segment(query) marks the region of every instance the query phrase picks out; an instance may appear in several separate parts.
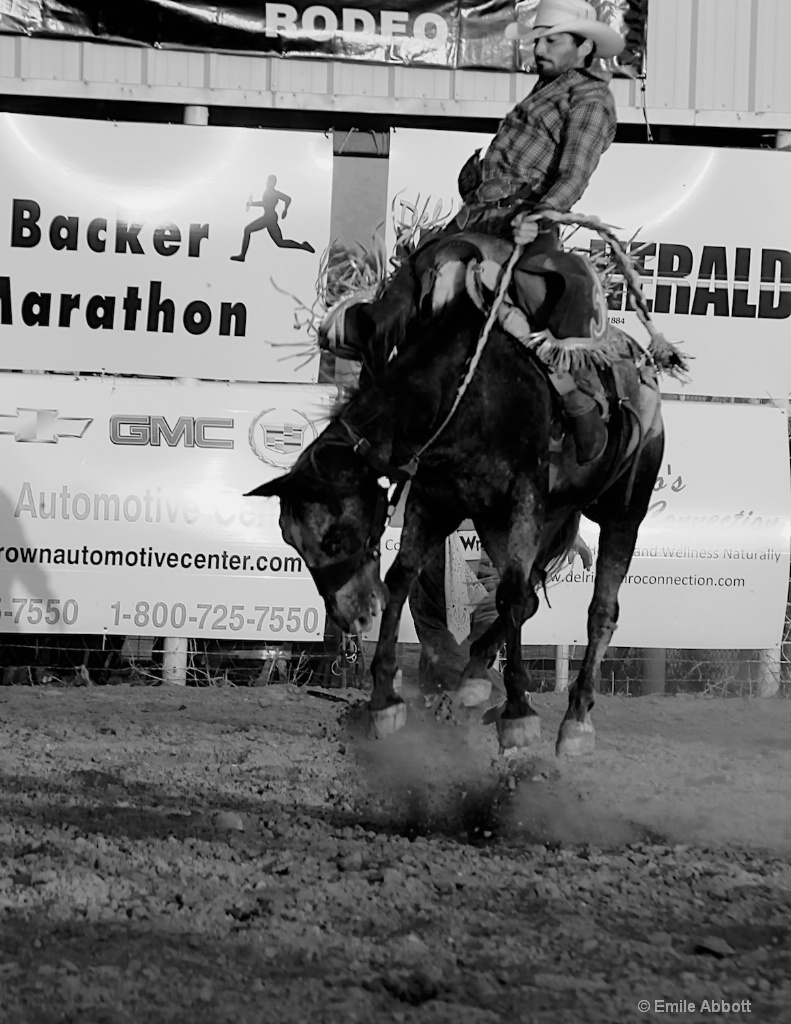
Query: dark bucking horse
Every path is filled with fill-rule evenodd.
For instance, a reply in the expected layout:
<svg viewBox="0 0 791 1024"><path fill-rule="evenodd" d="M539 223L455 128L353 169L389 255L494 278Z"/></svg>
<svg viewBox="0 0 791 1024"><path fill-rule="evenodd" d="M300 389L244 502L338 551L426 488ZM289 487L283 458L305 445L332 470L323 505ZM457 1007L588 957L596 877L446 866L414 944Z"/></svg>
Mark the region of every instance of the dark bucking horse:
<svg viewBox="0 0 791 1024"><path fill-rule="evenodd" d="M606 450L589 465L580 466L544 362L537 354L548 333L538 335L533 346L519 342L496 323L482 271L495 265L500 279L514 247L491 237L455 235L423 245L392 277L372 304L342 307L324 323L324 334L363 332L365 353L360 385L286 475L256 488L249 494L280 497L282 535L303 557L331 616L344 631L364 633L383 610L378 644L372 663L373 689L369 706L373 735L383 736L403 726L407 709L392 686L397 670L396 646L400 617L411 584L426 559L469 517L501 577L496 595L498 619L473 645L461 681L484 678L500 647L506 643L504 678L507 699L495 718L501 749L527 745L538 735L538 716L531 705L521 653L521 627L538 609L538 593L552 564L569 551L576 537L581 513L601 526L593 595L588 614L588 645L578 676L569 689L569 702L556 745L557 753L580 754L594 749L591 713L598 670L619 618L618 593L632 556L662 458L664 441L657 373L683 369L683 359L669 342L654 352L610 326L596 359L609 435ZM410 480L399 552L383 583L379 574L381 538L395 489Z"/></svg>

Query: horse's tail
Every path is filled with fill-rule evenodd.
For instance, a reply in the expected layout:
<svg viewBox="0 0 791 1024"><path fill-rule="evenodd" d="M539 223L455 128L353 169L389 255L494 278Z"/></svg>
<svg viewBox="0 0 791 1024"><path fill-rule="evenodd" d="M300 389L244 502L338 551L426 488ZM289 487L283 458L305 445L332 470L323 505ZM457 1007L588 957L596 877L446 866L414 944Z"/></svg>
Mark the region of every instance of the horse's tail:
<svg viewBox="0 0 791 1024"><path fill-rule="evenodd" d="M574 513L561 527L553 537L549 545L544 561L544 568L540 571L542 585L545 580L560 571L562 567L572 560L574 554L578 549L578 537L579 533L580 513Z"/></svg>

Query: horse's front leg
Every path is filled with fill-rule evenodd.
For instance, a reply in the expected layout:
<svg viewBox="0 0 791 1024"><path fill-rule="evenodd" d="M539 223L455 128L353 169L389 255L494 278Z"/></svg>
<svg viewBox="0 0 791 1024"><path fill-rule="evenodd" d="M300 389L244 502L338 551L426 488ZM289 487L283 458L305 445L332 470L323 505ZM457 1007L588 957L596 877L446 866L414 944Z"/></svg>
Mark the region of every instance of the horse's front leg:
<svg viewBox="0 0 791 1024"><path fill-rule="evenodd" d="M394 690L394 680L398 671L396 648L401 613L416 572L408 572L398 556L384 579L390 595L383 614L376 650L372 663L373 690L369 706L371 736L378 738L392 734L405 725L407 715L406 705Z"/></svg>
<svg viewBox="0 0 791 1024"><path fill-rule="evenodd" d="M396 646L401 614L411 586L426 557L458 524L459 518L451 519L444 508L427 508L413 493L407 506L399 553L385 578L389 598L383 614L377 646L371 667L374 685L369 708L371 734L376 737L388 735L403 727L406 721L406 705L395 691L393 684L398 668L396 654Z"/></svg>

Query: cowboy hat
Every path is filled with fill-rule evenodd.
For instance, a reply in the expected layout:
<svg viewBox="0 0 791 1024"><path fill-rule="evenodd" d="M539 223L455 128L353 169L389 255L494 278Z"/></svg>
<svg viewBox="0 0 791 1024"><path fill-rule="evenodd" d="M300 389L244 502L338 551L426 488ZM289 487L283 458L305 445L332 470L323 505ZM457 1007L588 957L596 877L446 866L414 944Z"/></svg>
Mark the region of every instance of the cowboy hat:
<svg viewBox="0 0 791 1024"><path fill-rule="evenodd" d="M517 21L507 26L504 34L507 39L523 38L528 42L532 42L541 37L552 34L567 33L578 35L593 41L596 47L596 56L604 59L616 56L624 49L625 41L619 33L609 26L597 20L597 14L595 8L585 0L540 0L536 10L533 27L528 28Z"/></svg>

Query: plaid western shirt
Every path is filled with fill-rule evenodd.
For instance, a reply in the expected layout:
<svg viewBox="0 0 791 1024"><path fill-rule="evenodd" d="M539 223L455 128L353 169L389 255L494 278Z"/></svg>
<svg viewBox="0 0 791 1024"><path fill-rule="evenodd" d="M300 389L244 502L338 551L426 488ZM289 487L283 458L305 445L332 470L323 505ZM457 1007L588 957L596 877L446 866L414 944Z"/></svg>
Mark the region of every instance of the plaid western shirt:
<svg viewBox="0 0 791 1024"><path fill-rule="evenodd" d="M495 180L503 183L509 193L530 185L532 192L528 198L543 207L567 213L582 195L603 153L614 140L617 121L614 99L605 78L586 69L571 69L557 78L538 82L532 91L503 119L482 161L483 184Z"/></svg>

